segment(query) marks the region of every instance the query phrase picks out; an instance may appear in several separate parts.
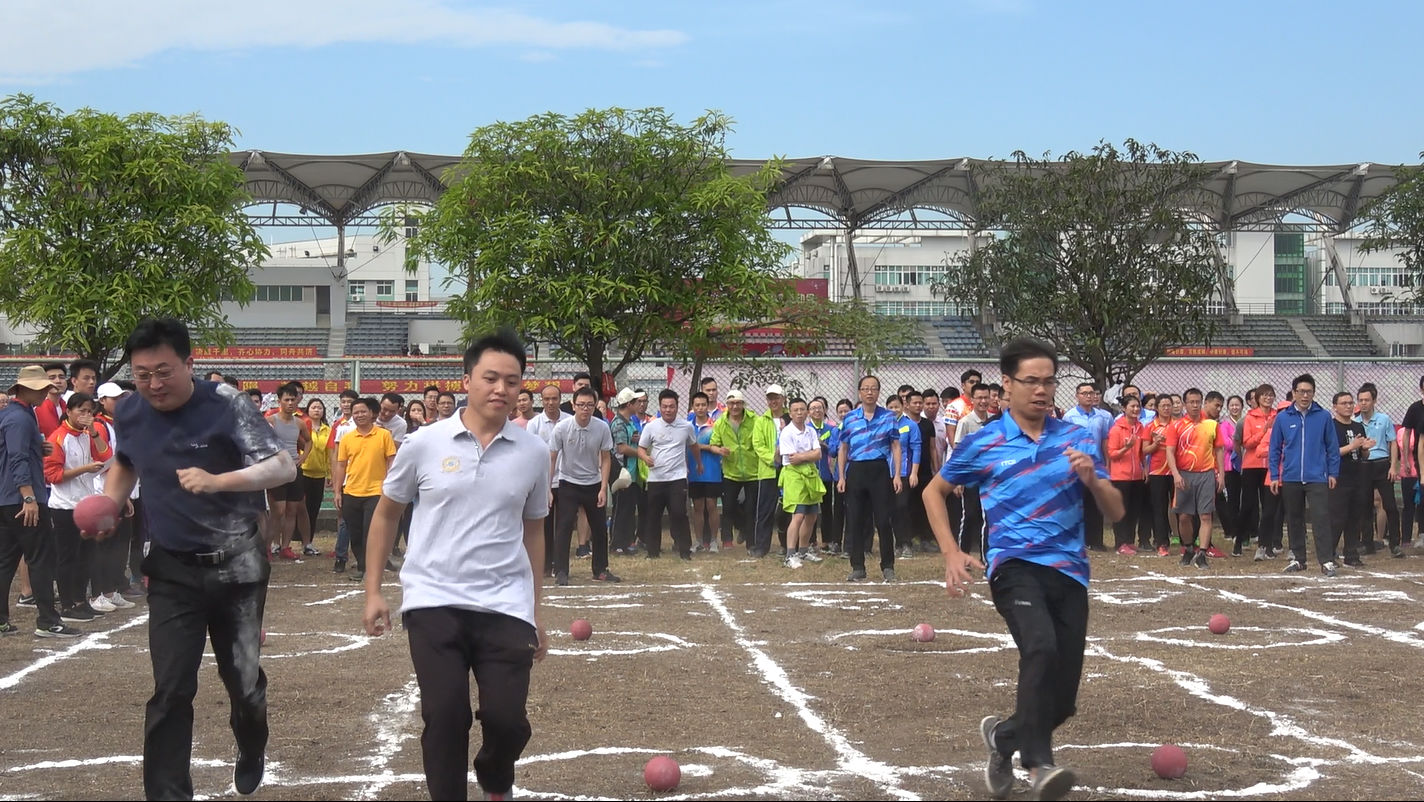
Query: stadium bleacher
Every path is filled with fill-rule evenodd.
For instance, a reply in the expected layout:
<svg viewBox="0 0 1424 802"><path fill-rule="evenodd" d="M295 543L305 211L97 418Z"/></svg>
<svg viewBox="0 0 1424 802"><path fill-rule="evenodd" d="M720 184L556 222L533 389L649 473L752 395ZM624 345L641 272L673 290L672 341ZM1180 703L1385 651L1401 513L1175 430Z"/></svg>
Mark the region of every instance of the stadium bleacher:
<svg viewBox="0 0 1424 802"><path fill-rule="evenodd" d="M1211 344L1217 346L1252 347L1256 356L1287 357L1311 357L1311 351L1295 332L1286 318L1272 315L1245 315L1239 325L1222 322Z"/></svg>
<svg viewBox="0 0 1424 802"><path fill-rule="evenodd" d="M985 358L989 356L989 350L972 318L964 317L940 317L926 320L933 335L937 338L951 358Z"/></svg>
<svg viewBox="0 0 1424 802"><path fill-rule="evenodd" d="M1348 317L1339 315L1303 316L1302 321L1313 335L1332 357L1353 357L1378 356L1379 352L1364 325L1350 324Z"/></svg>
<svg viewBox="0 0 1424 802"><path fill-rule="evenodd" d="M409 346L409 325L406 318L392 315L374 314L356 314L349 318L346 334L345 355L392 355L405 354Z"/></svg>

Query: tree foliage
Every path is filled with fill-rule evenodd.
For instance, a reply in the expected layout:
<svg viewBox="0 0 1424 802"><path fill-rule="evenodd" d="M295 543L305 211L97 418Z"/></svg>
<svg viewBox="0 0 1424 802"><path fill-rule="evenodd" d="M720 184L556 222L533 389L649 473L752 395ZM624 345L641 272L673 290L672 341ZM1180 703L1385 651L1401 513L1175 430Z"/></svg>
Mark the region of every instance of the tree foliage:
<svg viewBox="0 0 1424 802"><path fill-rule="evenodd" d="M986 242L975 232L979 245L954 263L934 289L943 297L992 311L1007 331L1053 342L1063 356L1104 388L1131 378L1170 347L1209 342L1216 325L1207 308L1221 282L1214 234L1183 212L1208 174L1195 155L1127 140L1121 149L1103 141L1089 153L1069 152L1057 163L1017 153L1000 168L980 177L979 220L983 230L998 232Z"/></svg>
<svg viewBox="0 0 1424 802"><path fill-rule="evenodd" d="M188 322L200 342L224 342L229 328L220 306L225 297L246 303L254 291L247 272L267 253L260 237L241 210L246 202L240 170L227 160L233 133L228 125L191 116L169 117L144 112L124 117L86 109L68 114L23 94L0 100L0 285L0 309L12 323L34 326L43 345L98 360L107 379L129 359L121 348L136 322L145 316L172 315Z"/></svg>
<svg viewBox="0 0 1424 802"><path fill-rule="evenodd" d="M729 174L726 143L732 120L712 111L683 126L662 109L627 110L615 108L567 116L550 112L515 122L499 122L474 131L450 187L433 209L417 214L418 231L408 244L414 253L451 267L452 287L464 286L447 307L471 332L506 323L548 342L586 364L591 374L617 373L652 349L671 349L692 359L698 348L714 351L713 342L737 325L766 326L796 301L785 262L789 248L769 235L765 219L767 194L778 174L775 161L746 177ZM394 237L412 210L398 209L385 215L385 235Z"/></svg>
<svg viewBox="0 0 1424 802"><path fill-rule="evenodd" d="M1406 166L1395 168L1397 183L1370 204L1362 214L1369 221L1361 248L1368 252L1397 250L1401 262L1413 277L1412 288L1407 288L1401 292L1405 300L1420 301L1424 285L1424 165Z"/></svg>

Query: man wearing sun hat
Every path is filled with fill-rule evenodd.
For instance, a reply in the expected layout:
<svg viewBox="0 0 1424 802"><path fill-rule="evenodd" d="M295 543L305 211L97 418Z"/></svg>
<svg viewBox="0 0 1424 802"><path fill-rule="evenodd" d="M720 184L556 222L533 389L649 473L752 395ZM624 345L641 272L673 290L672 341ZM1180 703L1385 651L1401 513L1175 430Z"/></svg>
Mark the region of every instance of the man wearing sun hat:
<svg viewBox="0 0 1424 802"><path fill-rule="evenodd" d="M612 524L609 539L612 550L618 554L632 553L645 497L643 484L637 479L641 463L636 452L640 427L634 419L634 402L647 394L626 386L614 398L615 414L610 424L614 445L614 464L629 473L631 480L625 487L614 491Z"/></svg>
<svg viewBox="0 0 1424 802"><path fill-rule="evenodd" d="M36 636L50 638L73 638L83 634L64 624L55 605L53 586L56 558L49 532L47 508L48 492L43 475L44 444L33 409L45 401L52 387L41 365L21 367L15 383L8 389L13 401L0 411L0 588L8 589L22 555L29 567L37 614ZM20 629L9 621L8 596L0 594L0 635L16 634Z"/></svg>

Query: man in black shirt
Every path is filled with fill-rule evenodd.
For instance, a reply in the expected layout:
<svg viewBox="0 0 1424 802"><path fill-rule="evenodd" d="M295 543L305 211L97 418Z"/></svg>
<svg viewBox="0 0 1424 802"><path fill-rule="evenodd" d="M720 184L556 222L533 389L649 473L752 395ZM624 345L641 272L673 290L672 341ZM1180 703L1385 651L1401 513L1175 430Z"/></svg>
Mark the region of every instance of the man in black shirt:
<svg viewBox="0 0 1424 802"><path fill-rule="evenodd" d="M1416 443L1424 442L1424 400L1416 400L1410 405L1400 424L1416 434ZM1411 449L1402 449L1410 453L1400 453L1401 467L1408 466L1417 466L1419 462L1418 454ZM1421 398L1424 399L1424 376L1420 377L1419 387ZM1416 469L1415 476L1419 475Z"/></svg>
<svg viewBox="0 0 1424 802"><path fill-rule="evenodd" d="M263 776L268 733L264 674L258 664L262 615L270 567L262 550L257 528L265 490L292 482L297 468L256 407L244 395L225 384L194 380L189 332L184 324L174 319L142 320L126 342L138 394L123 400L117 410L116 427L124 433L104 491L121 508L141 478L152 544L142 568L149 581L149 638L155 688L145 712L143 779L148 799L192 799L191 758L194 699L205 639L210 635L218 669L231 701L231 725L239 748L233 782L241 795L255 791Z"/></svg>
<svg viewBox="0 0 1424 802"><path fill-rule="evenodd" d="M1332 543L1338 549L1343 538L1344 565L1358 567L1364 565L1359 555L1361 533L1371 512L1371 486L1366 473L1366 459L1375 442L1368 438L1363 424L1353 420L1354 402L1350 392L1337 392L1332 400L1333 421L1340 449L1340 470L1336 486L1328 492ZM1333 556L1323 556L1321 560L1333 560ZM1325 566L1332 566L1334 562L1324 562ZM1326 575L1334 575L1327 567Z"/></svg>

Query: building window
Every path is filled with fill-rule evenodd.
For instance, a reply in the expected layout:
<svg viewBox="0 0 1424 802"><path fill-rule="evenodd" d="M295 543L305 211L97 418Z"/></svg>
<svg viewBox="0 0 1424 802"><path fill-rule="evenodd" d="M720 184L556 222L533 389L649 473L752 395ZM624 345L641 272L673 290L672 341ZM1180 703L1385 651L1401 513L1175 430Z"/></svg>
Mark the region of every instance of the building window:
<svg viewBox="0 0 1424 802"><path fill-rule="evenodd" d="M350 301L354 303L365 303L366 283L358 281L352 281L349 290Z"/></svg>
<svg viewBox="0 0 1424 802"><path fill-rule="evenodd" d="M405 300L409 302L419 301L419 281L409 279L405 281Z"/></svg>
<svg viewBox="0 0 1424 802"><path fill-rule="evenodd" d="M374 283L376 283L376 296L378 300L392 300L393 296L394 280L379 280Z"/></svg>
<svg viewBox="0 0 1424 802"><path fill-rule="evenodd" d="M304 287L296 286L264 285L256 285L253 300L264 302L299 302L304 300Z"/></svg>

